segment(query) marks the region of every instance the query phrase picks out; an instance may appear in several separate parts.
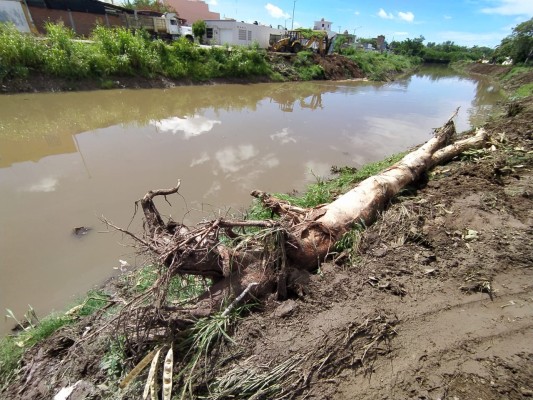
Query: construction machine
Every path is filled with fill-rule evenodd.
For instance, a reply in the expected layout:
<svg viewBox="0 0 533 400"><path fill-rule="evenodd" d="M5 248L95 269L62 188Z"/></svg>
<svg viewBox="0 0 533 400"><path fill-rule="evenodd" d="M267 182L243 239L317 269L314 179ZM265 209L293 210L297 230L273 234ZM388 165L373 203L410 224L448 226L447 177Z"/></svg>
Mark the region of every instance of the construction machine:
<svg viewBox="0 0 533 400"><path fill-rule="evenodd" d="M294 31L288 31L282 38L271 45L270 49L271 51L288 53L297 53L305 49L310 49L320 54L325 54L327 46L328 39L324 32L309 33L299 30Z"/></svg>

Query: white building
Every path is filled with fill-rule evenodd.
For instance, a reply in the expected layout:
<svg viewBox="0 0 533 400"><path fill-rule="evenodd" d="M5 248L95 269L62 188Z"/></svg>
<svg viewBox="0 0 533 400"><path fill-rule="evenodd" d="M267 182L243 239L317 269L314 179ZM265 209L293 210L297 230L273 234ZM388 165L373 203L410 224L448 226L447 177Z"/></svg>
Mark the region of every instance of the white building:
<svg viewBox="0 0 533 400"><path fill-rule="evenodd" d="M323 18L319 21L315 21L314 24L314 30L331 31L332 31L332 25L333 23L329 21L325 21L325 19Z"/></svg>
<svg viewBox="0 0 533 400"><path fill-rule="evenodd" d="M285 29L278 29L263 25L240 22L233 20L205 20L207 28L204 38L204 43L215 45L226 45L224 44L246 46L257 42L261 48L268 48L272 41L276 41L285 33Z"/></svg>

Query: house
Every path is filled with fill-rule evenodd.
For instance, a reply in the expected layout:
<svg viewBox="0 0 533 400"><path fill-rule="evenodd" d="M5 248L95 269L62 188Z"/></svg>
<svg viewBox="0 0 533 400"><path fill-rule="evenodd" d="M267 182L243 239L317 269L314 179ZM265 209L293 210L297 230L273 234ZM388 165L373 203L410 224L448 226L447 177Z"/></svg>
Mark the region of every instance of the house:
<svg viewBox="0 0 533 400"><path fill-rule="evenodd" d="M383 52L387 50L387 43L385 40L385 36L383 35L379 35L376 39L377 49L378 51Z"/></svg>
<svg viewBox="0 0 533 400"><path fill-rule="evenodd" d="M172 7L178 12L180 17L186 20L188 24L192 25L195 21L200 20L220 20L220 14L215 12L211 12L208 5L205 1L199 0L165 0L165 4Z"/></svg>
<svg viewBox="0 0 533 400"><path fill-rule="evenodd" d="M324 17L323 19L322 17L320 21L315 21L314 24L314 30L331 31L332 25L333 23L329 21L325 21Z"/></svg>
<svg viewBox="0 0 533 400"><path fill-rule="evenodd" d="M226 45L224 44L246 46L257 42L261 48L268 48L272 41L282 36L286 31L282 29L275 28L257 23L252 24L229 19L231 20L205 20L207 28L204 38L204 42L214 45Z"/></svg>

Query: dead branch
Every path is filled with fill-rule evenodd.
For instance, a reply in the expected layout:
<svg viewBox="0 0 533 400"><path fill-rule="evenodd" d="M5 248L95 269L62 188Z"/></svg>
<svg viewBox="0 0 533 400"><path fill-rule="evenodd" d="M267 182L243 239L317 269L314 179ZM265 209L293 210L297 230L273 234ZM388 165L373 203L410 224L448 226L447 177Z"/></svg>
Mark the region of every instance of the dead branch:
<svg viewBox="0 0 533 400"><path fill-rule="evenodd" d="M467 150L472 149L479 148L486 144L487 134L484 128L478 128L475 135L471 137L461 140L459 140L454 143L447 146L439 150L434 153L431 159L431 166L435 166L446 162L461 154Z"/></svg>

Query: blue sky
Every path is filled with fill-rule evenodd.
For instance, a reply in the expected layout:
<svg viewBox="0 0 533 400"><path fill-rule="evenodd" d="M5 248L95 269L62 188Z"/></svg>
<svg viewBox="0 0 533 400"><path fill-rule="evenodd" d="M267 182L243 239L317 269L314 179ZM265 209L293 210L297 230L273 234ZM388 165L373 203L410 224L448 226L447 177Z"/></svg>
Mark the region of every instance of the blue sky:
<svg viewBox="0 0 533 400"><path fill-rule="evenodd" d="M415 38L423 35L427 40L423 43L432 42L440 43L450 40L460 45L471 46L476 45L493 47L499 44L504 37L510 34L516 25L533 17L533 0L385 0L371 1L315 0L273 0L266 1L256 0L204 0L209 4L210 10L220 13L221 17L233 18L247 22L255 21L275 27L279 24L291 27L294 6L294 28L301 27L312 28L314 21L324 18L332 23L335 31L344 31L364 37L375 37L380 34L385 35L387 41Z"/></svg>

